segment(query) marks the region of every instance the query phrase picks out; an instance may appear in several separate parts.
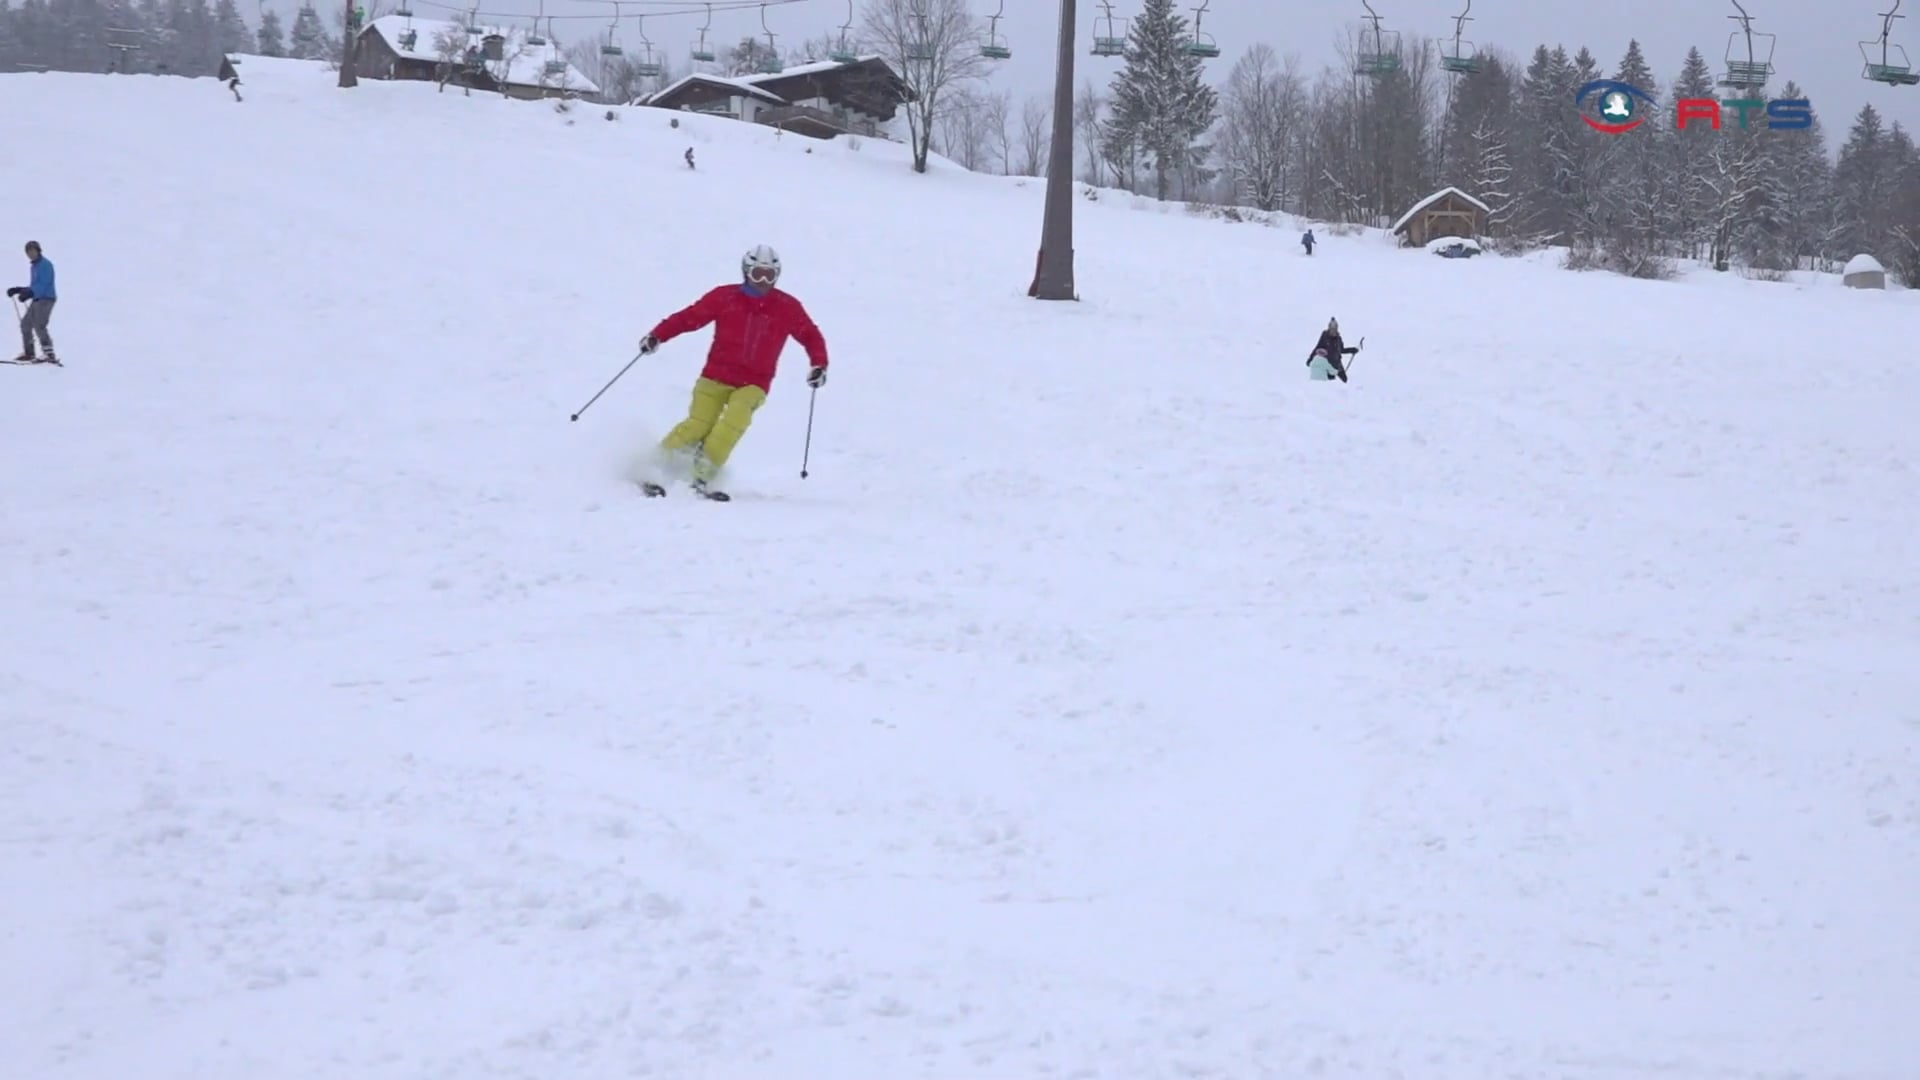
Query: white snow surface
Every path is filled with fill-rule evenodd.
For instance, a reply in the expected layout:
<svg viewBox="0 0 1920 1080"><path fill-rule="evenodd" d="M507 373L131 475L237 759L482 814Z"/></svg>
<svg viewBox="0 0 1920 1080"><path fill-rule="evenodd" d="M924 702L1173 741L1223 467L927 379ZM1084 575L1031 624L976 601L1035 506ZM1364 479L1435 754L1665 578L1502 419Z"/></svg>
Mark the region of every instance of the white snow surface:
<svg viewBox="0 0 1920 1080"><path fill-rule="evenodd" d="M1666 284L1555 270L1553 256L1437 261L1366 236L1328 236L1309 262L1285 231L1076 198L1079 303L1028 299L1043 187L909 167L896 144L811 141L705 116L466 98L403 82L338 91L322 66L247 59L244 104L211 81L57 74L4 76L0 178L60 272L53 332L67 366L4 368L0 586L0 1071L10 1080L805 1078L1316 1078L1335 1080L1913 1080L1920 1062L1920 429L1915 296L1697 274ZM740 251L774 243L834 356L800 479L809 400L796 347L734 459L732 504L640 499L622 475L683 408L708 335L672 341L569 424L658 318L736 274ZM1329 314L1364 347L1348 384L1308 382L1303 360ZM410 146L431 169L398 168L376 146Z"/></svg>

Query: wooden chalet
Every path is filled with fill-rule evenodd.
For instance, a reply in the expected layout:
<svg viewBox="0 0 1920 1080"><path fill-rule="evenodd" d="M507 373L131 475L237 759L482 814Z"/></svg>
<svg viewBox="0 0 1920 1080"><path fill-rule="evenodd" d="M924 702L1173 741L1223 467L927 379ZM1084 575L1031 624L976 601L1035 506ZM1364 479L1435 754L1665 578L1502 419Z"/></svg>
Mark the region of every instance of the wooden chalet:
<svg viewBox="0 0 1920 1080"><path fill-rule="evenodd" d="M824 140L848 133L875 137L915 95L891 65L879 56L864 56L851 61L830 61L801 65L778 72L732 77L695 73L643 99L646 106L726 115L741 121L766 125Z"/></svg>
<svg viewBox="0 0 1920 1080"><path fill-rule="evenodd" d="M1438 237L1455 237L1472 239L1485 233L1491 210L1486 204L1455 187L1448 187L1426 197L1409 209L1392 227L1392 232L1401 237L1404 246L1422 247Z"/></svg>
<svg viewBox="0 0 1920 1080"><path fill-rule="evenodd" d="M358 34L357 72L361 77L435 82L450 81L460 85L522 99L598 95L599 87L567 61L559 44L548 39L534 45L524 31L490 26L471 26L457 21L388 15L370 21Z"/></svg>

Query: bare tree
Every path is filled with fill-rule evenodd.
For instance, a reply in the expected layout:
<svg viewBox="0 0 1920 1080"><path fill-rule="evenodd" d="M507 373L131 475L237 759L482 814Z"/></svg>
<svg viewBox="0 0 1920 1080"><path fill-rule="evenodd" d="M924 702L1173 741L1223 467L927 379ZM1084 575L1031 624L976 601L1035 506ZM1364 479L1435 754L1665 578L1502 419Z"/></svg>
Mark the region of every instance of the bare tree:
<svg viewBox="0 0 1920 1080"><path fill-rule="evenodd" d="M987 92L983 100L981 121L984 128L984 137L989 155L998 159L998 170L1001 175L1012 174L1012 142L1009 129L1011 120L1011 94L1007 91Z"/></svg>
<svg viewBox="0 0 1920 1080"><path fill-rule="evenodd" d="M1075 100L1073 123L1079 138L1087 152L1087 167L1083 177L1086 183L1098 184L1102 177L1101 166L1104 159L1102 148L1102 135L1104 100L1089 77L1084 82Z"/></svg>
<svg viewBox="0 0 1920 1080"><path fill-rule="evenodd" d="M979 55L976 22L965 0L870 0L864 15L864 39L901 74L910 95L906 108L914 171L925 172L935 124L945 96L984 76L987 62Z"/></svg>
<svg viewBox="0 0 1920 1080"><path fill-rule="evenodd" d="M981 171L990 158L992 137L988 121L989 109L986 100L970 88L959 88L950 93L935 122L939 152L970 171Z"/></svg>
<svg viewBox="0 0 1920 1080"><path fill-rule="evenodd" d="M1295 166L1296 127L1304 92L1291 59L1286 70L1279 69L1274 51L1264 43L1251 46L1231 70L1223 98L1222 159L1238 195L1262 210L1280 210L1292 198Z"/></svg>
<svg viewBox="0 0 1920 1080"><path fill-rule="evenodd" d="M1024 104L1021 117L1019 174L1036 177L1045 175L1051 131L1049 106L1045 98L1031 95Z"/></svg>

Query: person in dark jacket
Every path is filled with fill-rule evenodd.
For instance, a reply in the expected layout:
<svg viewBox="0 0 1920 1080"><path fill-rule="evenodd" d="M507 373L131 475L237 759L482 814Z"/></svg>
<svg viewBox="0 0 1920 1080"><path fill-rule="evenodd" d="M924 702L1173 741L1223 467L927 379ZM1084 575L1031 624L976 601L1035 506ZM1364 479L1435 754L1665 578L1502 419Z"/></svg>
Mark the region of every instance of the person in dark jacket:
<svg viewBox="0 0 1920 1080"><path fill-rule="evenodd" d="M1307 256L1312 256L1316 240L1312 230L1308 228L1302 236L1301 241Z"/></svg>
<svg viewBox="0 0 1920 1080"><path fill-rule="evenodd" d="M1329 323L1318 339L1308 362L1314 380L1321 381L1336 377L1343 382L1349 381L1343 357L1357 354L1359 346L1348 347L1344 345L1336 318L1330 318Z"/></svg>
<svg viewBox="0 0 1920 1080"><path fill-rule="evenodd" d="M15 361L24 363L37 362L58 363L48 329L51 313L57 299L54 264L45 256L38 241L27 241L24 251L30 264L30 282L28 286L8 288L8 295L17 300L25 300L27 305L21 320L23 352ZM44 358L35 358L36 336Z"/></svg>

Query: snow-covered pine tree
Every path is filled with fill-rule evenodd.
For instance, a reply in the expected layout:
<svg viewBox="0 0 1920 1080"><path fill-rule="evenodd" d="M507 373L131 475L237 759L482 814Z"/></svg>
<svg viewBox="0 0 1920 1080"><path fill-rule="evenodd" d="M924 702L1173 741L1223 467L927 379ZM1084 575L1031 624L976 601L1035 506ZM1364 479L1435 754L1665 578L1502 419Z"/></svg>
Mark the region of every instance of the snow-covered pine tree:
<svg viewBox="0 0 1920 1080"><path fill-rule="evenodd" d="M261 22L256 35L257 51L259 55L270 57L283 57L287 55L287 46L284 27L281 18L277 12L267 8L262 15Z"/></svg>
<svg viewBox="0 0 1920 1080"><path fill-rule="evenodd" d="M322 60L329 56L330 46L324 26L317 12L310 2L302 5L297 14L291 31L288 51L291 58L307 60Z"/></svg>
<svg viewBox="0 0 1920 1080"><path fill-rule="evenodd" d="M1888 236L1892 224L1890 211L1899 175L1899 162L1880 113L1870 104L1862 107L1839 154L1834 179L1841 225L1840 242L1848 256L1867 251L1888 262Z"/></svg>
<svg viewBox="0 0 1920 1080"><path fill-rule="evenodd" d="M1811 128L1798 131L1775 131L1768 135L1771 166L1768 181L1779 229L1776 251L1762 253L1762 266L1776 257L1783 269L1820 268L1831 258L1826 248L1824 221L1829 216L1832 199L1832 167L1827 154L1824 127L1816 111ZM1786 99L1806 97L1797 83L1789 80L1777 96Z"/></svg>
<svg viewBox="0 0 1920 1080"><path fill-rule="evenodd" d="M1573 171L1568 121L1569 105L1578 86L1572 82L1572 62L1563 49L1539 45L1522 79L1517 112L1519 189L1526 209L1525 218L1514 222L1517 228L1545 242L1567 239L1572 223L1569 190Z"/></svg>
<svg viewBox="0 0 1920 1080"><path fill-rule="evenodd" d="M215 51L222 57L247 52L251 36L234 0L217 0L213 10L213 42Z"/></svg>
<svg viewBox="0 0 1920 1080"><path fill-rule="evenodd" d="M1112 115L1106 124L1120 142L1135 146L1155 170L1157 198L1168 199L1174 178L1189 175L1204 162L1207 151L1198 141L1218 116L1218 94L1203 79L1203 59L1187 52L1185 46L1191 40L1187 20L1174 10L1173 0L1144 0L1140 14L1131 22L1125 54L1125 65L1112 82Z"/></svg>
<svg viewBox="0 0 1920 1080"><path fill-rule="evenodd" d="M1920 150L1901 124L1896 121L1889 134L1889 150L1893 163L1893 191L1888 210L1890 224L1888 249L1891 257L1886 266L1909 287L1920 287Z"/></svg>
<svg viewBox="0 0 1920 1080"><path fill-rule="evenodd" d="M1673 197L1669 203L1665 232L1676 241L1685 257L1697 259L1705 256L1709 248L1711 222L1716 199L1707 182L1713 170L1711 156L1718 134L1703 121L1694 121L1683 131L1676 131L1671 141L1670 166L1672 171ZM1685 98L1716 98L1713 75L1698 48L1690 48L1674 84L1670 100Z"/></svg>
<svg viewBox="0 0 1920 1080"><path fill-rule="evenodd" d="M1670 129L1650 116L1649 121L1624 136L1608 139L1604 159L1598 162L1594 188L1598 218L1610 268L1637 277L1665 277L1670 272L1672 251L1663 227L1661 213L1675 191L1670 164ZM1656 79L1636 39L1629 44L1612 77L1655 94ZM1657 106L1641 102L1640 108L1651 111Z"/></svg>

